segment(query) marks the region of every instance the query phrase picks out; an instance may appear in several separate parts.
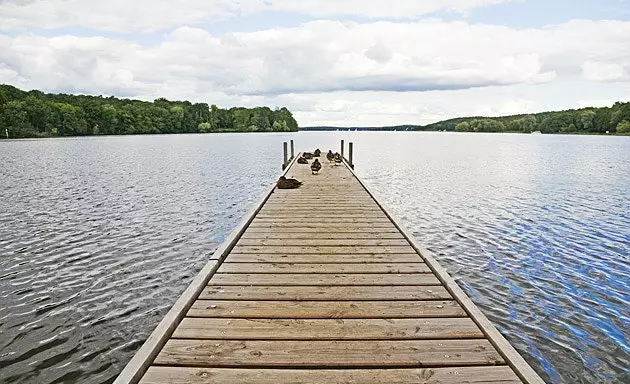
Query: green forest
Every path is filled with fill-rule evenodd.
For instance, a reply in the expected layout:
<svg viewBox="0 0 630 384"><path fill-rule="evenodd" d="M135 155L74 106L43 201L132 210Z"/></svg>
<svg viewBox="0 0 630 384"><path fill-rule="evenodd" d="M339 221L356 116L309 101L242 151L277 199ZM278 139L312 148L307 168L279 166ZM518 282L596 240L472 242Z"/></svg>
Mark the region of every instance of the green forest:
<svg viewBox="0 0 630 384"><path fill-rule="evenodd" d="M143 134L186 133L227 132L286 132L298 130L298 125L291 112L286 108L272 110L268 107L223 109L204 103L191 103L187 101L172 101L162 98L149 102L111 97L58 94L48 94L35 90L26 92L9 85L0 85L0 137L5 138L7 130L10 138Z"/></svg>
<svg viewBox="0 0 630 384"><path fill-rule="evenodd" d="M589 108L523 115L518 115L492 118L482 117L457 118L421 127L420 130L440 130L464 132L520 132L527 133L538 131L545 133L584 134L621 134L626 135L630 134L630 103L617 102L612 107L596 108Z"/></svg>

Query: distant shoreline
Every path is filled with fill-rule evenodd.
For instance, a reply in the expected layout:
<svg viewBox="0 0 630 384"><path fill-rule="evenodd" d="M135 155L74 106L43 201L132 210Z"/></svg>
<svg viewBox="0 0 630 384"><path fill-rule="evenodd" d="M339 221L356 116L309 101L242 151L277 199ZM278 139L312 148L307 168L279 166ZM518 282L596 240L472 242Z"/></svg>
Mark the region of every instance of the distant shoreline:
<svg viewBox="0 0 630 384"><path fill-rule="evenodd" d="M226 134L283 134L293 134L301 132L393 132L399 132L422 133L427 132L436 133L448 133L444 131L428 130L400 131L388 130L374 130L370 129L366 130L352 130L341 128L338 130L302 130L290 132L251 132L231 131L217 132L195 133L159 133L137 134L121 134L99 135L54 136L25 137L19 138L10 138L8 139L4 136L0 137L0 142L19 141L33 141L38 140L61 139L93 138L122 137L140 137L161 136L184 135L203 135ZM581 136L627 137L630 137L630 133L613 133L609 134L593 132L559 132L557 133L546 133L542 135L551 135L558 136L562 135ZM517 132L510 131L502 132L458 132L450 131L449 133L483 133L506 134L531 135L531 133Z"/></svg>
<svg viewBox="0 0 630 384"><path fill-rule="evenodd" d="M524 133L539 132L548 134L626 135L630 134L630 102L617 102L611 107L576 109L494 117L486 117L480 116L455 118L426 125L405 124L377 127L352 127L318 126L306 127L299 129L305 131L423 131L471 132Z"/></svg>
<svg viewBox="0 0 630 384"><path fill-rule="evenodd" d="M379 128L367 128L355 127L351 128L343 127L329 127L332 129L313 129L309 127L299 128L299 132L355 132L433 132L440 133L438 132L459 133L494 133L515 134L528 135L532 134L531 132L513 131L487 132L469 132L447 131L443 131L431 129L416 129L412 130L396 129L388 129L387 127ZM600 136L630 136L630 133L626 133L584 132L547 132L541 134L548 135L577 135Z"/></svg>

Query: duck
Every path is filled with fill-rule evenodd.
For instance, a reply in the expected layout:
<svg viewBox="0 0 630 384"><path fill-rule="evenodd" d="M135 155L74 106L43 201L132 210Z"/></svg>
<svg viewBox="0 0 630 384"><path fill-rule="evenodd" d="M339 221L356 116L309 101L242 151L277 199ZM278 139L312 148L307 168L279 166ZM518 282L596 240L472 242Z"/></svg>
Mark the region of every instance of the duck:
<svg viewBox="0 0 630 384"><path fill-rule="evenodd" d="M313 163L311 165L312 174L319 174L317 173L321 170L322 166L318 159L315 159Z"/></svg>
<svg viewBox="0 0 630 384"><path fill-rule="evenodd" d="M314 157L319 157L321 156L321 152L320 149L316 149L313 154L314 154Z"/></svg>
<svg viewBox="0 0 630 384"><path fill-rule="evenodd" d="M297 162L300 164L308 164L308 160L303 157L299 157L301 158L298 158Z"/></svg>
<svg viewBox="0 0 630 384"><path fill-rule="evenodd" d="M342 161L342 157L339 153L335 153L334 156L334 161L337 163L341 163Z"/></svg>
<svg viewBox="0 0 630 384"><path fill-rule="evenodd" d="M313 159L314 155L312 153L306 152L302 155L305 159L309 160Z"/></svg>
<svg viewBox="0 0 630 384"><path fill-rule="evenodd" d="M296 189L300 187L303 183L295 179L287 179L285 176L281 176L278 180L275 186L279 189Z"/></svg>
<svg viewBox="0 0 630 384"><path fill-rule="evenodd" d="M333 161L334 159L334 155L332 151L333 150L329 150L329 151L326 156L329 161Z"/></svg>

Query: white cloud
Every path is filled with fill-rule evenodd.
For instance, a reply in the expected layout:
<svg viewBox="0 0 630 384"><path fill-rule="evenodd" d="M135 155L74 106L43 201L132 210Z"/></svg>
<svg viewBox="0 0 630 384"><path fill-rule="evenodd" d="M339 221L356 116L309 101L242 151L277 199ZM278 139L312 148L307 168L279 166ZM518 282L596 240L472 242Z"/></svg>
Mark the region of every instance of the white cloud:
<svg viewBox="0 0 630 384"><path fill-rule="evenodd" d="M297 12L320 17L326 17L338 15L358 15L373 18L385 18L408 19L440 11L450 11L462 14L475 8L509 2L513 0L392 0L385 2L381 0L338 0L334 1L308 0L295 1L291 0L269 0L270 5L273 9Z"/></svg>
<svg viewBox="0 0 630 384"><path fill-rule="evenodd" d="M575 107L581 99L606 100L630 95L630 84L625 77L606 83L583 82L583 75L610 74L612 67L602 69L601 63L613 64L627 72L630 67L630 53L625 47L630 39L630 23L614 21L579 21L538 29L517 29L506 27L431 20L414 22L347 23L331 21L310 22L298 27L214 36L201 29L181 27L164 36L161 43L148 47L120 39L93 37L60 36L50 38L32 35L16 36L0 35L0 80L26 88L139 97L150 100L161 96L225 105L286 105L295 111L302 125L331 123L344 124L357 120L369 125L422 122L465 114L509 114L546 109Z"/></svg>
<svg viewBox="0 0 630 384"><path fill-rule="evenodd" d="M178 1L164 0L134 0L132 4L127 0L90 1L82 0L0 0L0 30L7 30L19 28L57 28L78 26L100 30L120 32L165 30L184 25L221 21L242 15L247 15L265 11L292 12L316 17L341 16L349 15L376 18L414 19L437 11L449 11L464 13L479 7L508 2L516 0L392 0L385 2L381 0L339 0L333 1L311 0L238 0L182 0Z"/></svg>
<svg viewBox="0 0 630 384"><path fill-rule="evenodd" d="M144 85L134 81L134 72L138 73L139 67L134 64L136 57L129 54L138 50L139 46L129 42L98 37L86 38L67 36L48 38L37 36L22 36L13 38L0 35L0 63L16 74L14 75L0 73L0 82L12 82L10 76L21 78L20 85L54 91L61 89L78 92L105 93L127 95L141 91Z"/></svg>
<svg viewBox="0 0 630 384"><path fill-rule="evenodd" d="M613 81L623 79L625 76L625 71L623 66L615 63L607 63L603 62L587 61L582 66L582 74L585 79L593 81Z"/></svg>

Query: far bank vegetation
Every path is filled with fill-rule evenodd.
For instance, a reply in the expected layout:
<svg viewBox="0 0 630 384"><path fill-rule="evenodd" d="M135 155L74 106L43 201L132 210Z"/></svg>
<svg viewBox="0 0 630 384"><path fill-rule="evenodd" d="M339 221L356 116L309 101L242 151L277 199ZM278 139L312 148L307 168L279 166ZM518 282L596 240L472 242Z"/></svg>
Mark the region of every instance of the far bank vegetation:
<svg viewBox="0 0 630 384"><path fill-rule="evenodd" d="M463 132L519 132L528 133L538 131L545 133L612 134L620 134L625 135L630 134L630 103L617 102L612 107L596 108L588 108L555 112L548 112L526 115L519 115L493 118L481 117L459 118L432 124L422 128L426 130L441 130Z"/></svg>
<svg viewBox="0 0 630 384"><path fill-rule="evenodd" d="M26 92L9 85L0 85L0 137L4 138L6 129L11 138L111 135L184 133L231 132L289 132L298 130L298 125L291 112L286 108L271 109L267 107L247 108L238 107L226 109L204 103L192 103L188 101L172 101L162 98L149 102L111 97L59 94L48 94L35 90Z"/></svg>

